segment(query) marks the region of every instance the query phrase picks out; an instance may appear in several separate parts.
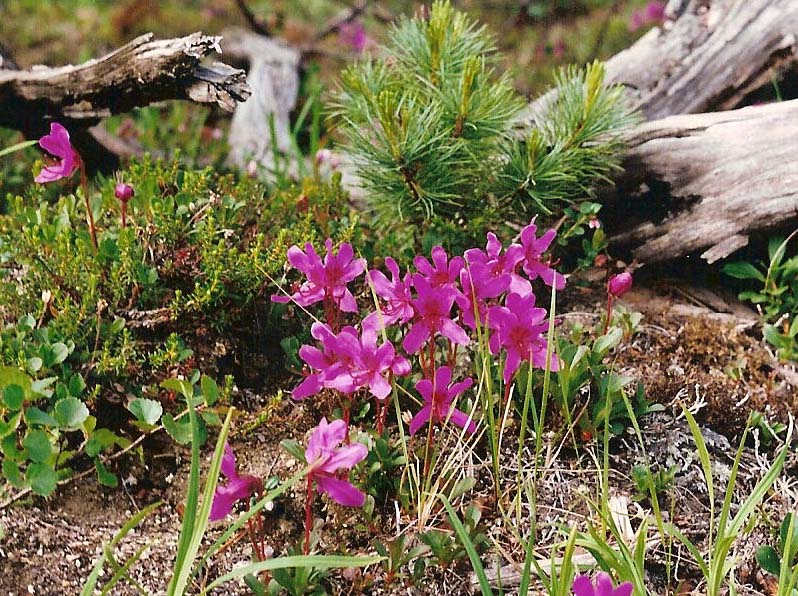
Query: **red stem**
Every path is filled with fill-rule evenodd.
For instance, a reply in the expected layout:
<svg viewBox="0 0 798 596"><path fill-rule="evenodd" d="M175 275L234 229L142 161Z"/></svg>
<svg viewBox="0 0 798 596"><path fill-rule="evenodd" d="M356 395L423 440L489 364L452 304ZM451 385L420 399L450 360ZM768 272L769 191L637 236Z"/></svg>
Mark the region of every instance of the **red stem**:
<svg viewBox="0 0 798 596"><path fill-rule="evenodd" d="M606 320L604 329L603 334L606 335L610 324L612 309L613 299L613 295L610 293L608 293L608 297L607 310Z"/></svg>
<svg viewBox="0 0 798 596"><path fill-rule="evenodd" d="M305 509L305 537L303 551L304 556L309 554L312 522L312 506L315 495L312 476L307 476L307 489Z"/></svg>
<svg viewBox="0 0 798 596"><path fill-rule="evenodd" d="M83 192L86 205L87 218L91 240L96 253L98 250L98 243L96 233L95 223L90 203L88 189L88 181L86 173L85 165L82 159L79 159L81 179L81 185Z"/></svg>

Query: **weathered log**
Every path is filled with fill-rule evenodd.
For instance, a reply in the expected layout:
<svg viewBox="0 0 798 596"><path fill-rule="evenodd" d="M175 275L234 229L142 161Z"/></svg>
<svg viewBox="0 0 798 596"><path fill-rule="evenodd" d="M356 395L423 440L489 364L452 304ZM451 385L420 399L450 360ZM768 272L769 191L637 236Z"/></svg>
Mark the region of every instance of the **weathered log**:
<svg viewBox="0 0 798 596"><path fill-rule="evenodd" d="M706 112L731 109L740 106L752 92L771 84L774 73L796 67L798 63L798 6L795 0L671 0L665 9L668 20L661 27L655 27L629 48L617 54L607 61L607 81L625 85L630 104L650 120L677 114ZM521 123L527 125L534 122L555 95L551 92L532 102L522 116Z"/></svg>
<svg viewBox="0 0 798 596"><path fill-rule="evenodd" d="M274 170L274 148L285 154L291 154L293 149L290 131L290 114L296 107L300 81L299 77L300 53L283 42L240 29L231 29L224 32L223 48L225 53L249 63L247 81L253 96L236 108L231 125L229 143L231 147L230 160L233 164L243 168L252 160L266 171Z"/></svg>
<svg viewBox="0 0 798 596"><path fill-rule="evenodd" d="M107 55L76 66L50 67L36 67L30 70L0 70L0 125L25 132L40 129L42 120L57 118L79 126L87 127L106 117L163 100L188 99L201 103L214 104L231 112L237 103L246 99L250 93L245 81L245 73L221 63L205 66L201 61L210 52L219 50L220 38L197 33L181 38L155 41L150 33L141 36Z"/></svg>
<svg viewBox="0 0 798 596"><path fill-rule="evenodd" d="M674 116L642 124L628 135L629 149L623 165L625 171L616 181L616 187L601 199L606 203L601 217L606 223L612 247L630 247L632 256L645 263L662 262L702 251L702 257L712 263L747 245L749 235L798 222L798 100L714 113Z"/></svg>

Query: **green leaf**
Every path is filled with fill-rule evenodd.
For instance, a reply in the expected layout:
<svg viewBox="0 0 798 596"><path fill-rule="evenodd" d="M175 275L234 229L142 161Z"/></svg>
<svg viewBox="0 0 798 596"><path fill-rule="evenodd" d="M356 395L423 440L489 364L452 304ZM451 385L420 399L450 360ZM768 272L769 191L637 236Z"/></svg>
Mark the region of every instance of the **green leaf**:
<svg viewBox="0 0 798 596"><path fill-rule="evenodd" d="M201 410L200 415L207 425L215 427L221 426L222 420L216 412L212 410Z"/></svg>
<svg viewBox="0 0 798 596"><path fill-rule="evenodd" d="M46 432L42 430L35 430L28 433L23 442L23 446L28 452L29 457L33 462L46 463L52 454L52 445Z"/></svg>
<svg viewBox="0 0 798 596"><path fill-rule="evenodd" d="M15 488L20 490L25 488L27 484L20 471L19 466L17 463L10 459L4 459L2 463L2 469L3 475L9 483Z"/></svg>
<svg viewBox="0 0 798 596"><path fill-rule="evenodd" d="M755 267L752 264L745 262L726 263L722 269L725 274L738 279L751 279L763 282L765 281L765 276Z"/></svg>
<svg viewBox="0 0 798 596"><path fill-rule="evenodd" d="M762 546L756 552L756 559L761 568L770 573L777 576L780 574L781 564L780 558L775 549L771 546Z"/></svg>
<svg viewBox="0 0 798 596"><path fill-rule="evenodd" d="M191 442L191 430L190 425L186 419L177 420L169 413L168 413L164 415L163 414L162 423L168 434L179 444L185 445Z"/></svg>
<svg viewBox="0 0 798 596"><path fill-rule="evenodd" d="M187 399L191 399L193 396L193 387L191 383L185 380L170 378L161 382L160 386L165 389L181 394Z"/></svg>
<svg viewBox="0 0 798 596"><path fill-rule="evenodd" d="M384 557L374 556L311 555L305 556L293 556L279 557L253 564L239 567L214 581L200 592L200 596L205 596L216 588L234 580L244 577L249 574L258 574L263 571L287 568L303 568L326 569L358 567L370 566L381 562Z"/></svg>
<svg viewBox="0 0 798 596"><path fill-rule="evenodd" d="M596 339L593 349L594 353L603 354L619 344L622 338L622 330L617 327L611 329L608 333Z"/></svg>
<svg viewBox="0 0 798 596"><path fill-rule="evenodd" d="M11 415L10 419L6 423L4 417L0 416L0 440L13 434L18 427L21 419L21 412L17 411L15 414Z"/></svg>
<svg viewBox="0 0 798 596"><path fill-rule="evenodd" d="M58 342L50 346L52 353L52 358L48 365L51 366L62 363L68 357L69 353L69 348L65 344Z"/></svg>
<svg viewBox="0 0 798 596"><path fill-rule="evenodd" d="M56 489L57 485L58 477L55 471L48 465L41 463L31 463L26 470L26 478L33 492L41 496L47 497Z"/></svg>
<svg viewBox="0 0 798 596"><path fill-rule="evenodd" d="M36 407L30 407L25 410L25 419L28 425L38 425L54 427L58 425L58 421L48 414Z"/></svg>
<svg viewBox="0 0 798 596"><path fill-rule="evenodd" d="M68 384L68 389L70 394L75 397L80 397L86 388L86 384L81 374L72 374Z"/></svg>
<svg viewBox="0 0 798 596"><path fill-rule="evenodd" d="M200 383L203 396L206 406L213 406L218 401L219 393L217 383L210 376L202 375Z"/></svg>
<svg viewBox="0 0 798 596"><path fill-rule="evenodd" d="M39 142L36 140L31 140L29 141L24 141L10 146L2 149L0 149L0 157L2 157L9 154L33 146Z"/></svg>
<svg viewBox="0 0 798 596"><path fill-rule="evenodd" d="M294 440L287 439L280 442L280 446L299 462L303 463L307 463L305 457L304 449Z"/></svg>
<svg viewBox="0 0 798 596"><path fill-rule="evenodd" d="M154 400L143 398L134 398L127 406L128 410L140 421L152 426L156 425L160 419L163 413L163 408L161 404Z"/></svg>
<svg viewBox="0 0 798 596"><path fill-rule="evenodd" d="M14 367L0 367L0 388L10 385L17 385L21 387L25 393L26 396L32 396L31 386L32 382L29 376L18 369Z"/></svg>
<svg viewBox="0 0 798 596"><path fill-rule="evenodd" d="M24 390L19 385L13 384L5 387L3 394L3 401L5 405L9 410L16 411L20 410L24 402Z"/></svg>
<svg viewBox="0 0 798 596"><path fill-rule="evenodd" d="M31 372L31 373L35 373L39 371L42 367L44 363L42 358L38 357L32 357L27 360L26 364L27 370Z"/></svg>
<svg viewBox="0 0 798 596"><path fill-rule="evenodd" d="M95 468L97 472L98 480L102 485L112 488L116 488L119 482L118 477L113 473L101 462L97 457L94 461Z"/></svg>
<svg viewBox="0 0 798 596"><path fill-rule="evenodd" d="M85 404L78 399L71 396L58 401L55 405L54 410L54 416L60 427L67 429L78 429L89 416L89 411Z"/></svg>

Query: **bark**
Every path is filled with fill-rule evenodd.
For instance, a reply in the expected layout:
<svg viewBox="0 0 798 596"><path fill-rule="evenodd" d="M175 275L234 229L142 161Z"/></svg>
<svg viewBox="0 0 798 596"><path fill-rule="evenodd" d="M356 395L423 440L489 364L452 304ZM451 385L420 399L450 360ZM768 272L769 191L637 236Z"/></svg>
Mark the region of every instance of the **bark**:
<svg viewBox="0 0 798 596"><path fill-rule="evenodd" d="M631 105L650 120L678 114L727 110L741 105L754 91L772 84L774 74L795 68L798 63L798 7L795 0L671 0L665 10L669 20L661 26L653 28L632 46L607 61L608 82L624 84ZM533 123L555 94L548 93L530 104L520 121L526 124Z"/></svg>
<svg viewBox="0 0 798 596"><path fill-rule="evenodd" d="M666 261L698 252L710 263L721 259L747 244L749 235L798 222L798 168L794 157L798 154L798 100L723 112L673 116L641 125L628 135L629 149L624 164L624 172L616 181L616 188L603 198L606 207L602 213L613 247L630 247L632 256L645 263Z"/></svg>
<svg viewBox="0 0 798 596"><path fill-rule="evenodd" d="M152 34L143 35L105 56L76 66L50 67L36 67L30 70L0 70L0 125L26 132L41 131L43 120L57 119L75 126L86 128L106 117L163 100L186 99L213 105L232 111L237 103L250 96L243 72L220 63L207 66L200 63L205 56L218 48L220 38L196 33L182 38L155 41Z"/></svg>
<svg viewBox="0 0 798 596"><path fill-rule="evenodd" d="M225 30L223 46L225 53L249 63L247 82L252 91L252 98L236 107L231 126L229 142L231 147L230 160L234 165L245 168L251 160L268 172L275 169L275 148L281 153L291 155L295 152L290 131L290 115L296 106L300 81L299 76L300 52L276 40L242 30Z"/></svg>

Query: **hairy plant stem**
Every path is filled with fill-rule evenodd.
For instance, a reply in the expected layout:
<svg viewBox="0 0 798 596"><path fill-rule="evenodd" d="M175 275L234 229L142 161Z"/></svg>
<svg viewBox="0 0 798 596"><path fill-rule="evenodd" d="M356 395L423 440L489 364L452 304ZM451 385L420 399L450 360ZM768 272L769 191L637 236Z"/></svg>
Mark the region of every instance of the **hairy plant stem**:
<svg viewBox="0 0 798 596"><path fill-rule="evenodd" d="M86 207L89 230L92 243L95 253L98 251L98 244L95 223L90 203L88 180L85 165L82 159L79 159L79 164L81 180L81 186L84 197Z"/></svg>
<svg viewBox="0 0 798 596"><path fill-rule="evenodd" d="M310 550L310 545L312 521L312 506L315 496L312 475L309 474L307 478L307 486L305 510L305 533L303 551L303 555L308 555Z"/></svg>
<svg viewBox="0 0 798 596"><path fill-rule="evenodd" d="M611 319L612 312L613 298L613 294L608 292L607 311L606 316L605 327L604 325L603 335L607 334Z"/></svg>

